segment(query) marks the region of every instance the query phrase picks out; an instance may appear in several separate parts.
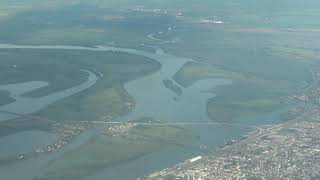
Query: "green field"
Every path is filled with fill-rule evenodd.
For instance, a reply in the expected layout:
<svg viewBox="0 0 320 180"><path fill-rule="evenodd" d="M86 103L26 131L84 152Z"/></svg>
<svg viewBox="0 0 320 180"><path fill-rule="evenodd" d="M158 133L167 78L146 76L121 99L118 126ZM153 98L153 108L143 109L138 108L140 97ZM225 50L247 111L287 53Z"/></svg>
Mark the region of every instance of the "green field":
<svg viewBox="0 0 320 180"><path fill-rule="evenodd" d="M271 112L293 103L291 96L306 85L311 78L306 78L305 81L301 80L285 78L281 79L277 79L269 77L268 79L264 76L252 73L246 73L242 71L232 71L229 69L219 66L201 64L191 62L193 63L187 63L179 72L175 74L174 79L180 84L186 87L191 85L198 80L210 78L223 78L233 80L231 85L217 87L211 91L218 96L207 101L207 110L209 117L215 121L222 122L229 122L238 119Z"/></svg>
<svg viewBox="0 0 320 180"><path fill-rule="evenodd" d="M245 0L150 0L36 0L0 0L0 43L28 45L68 45L83 46L106 45L144 50L150 52L155 52L155 48L161 48L167 53L179 57L190 58L194 60L185 64L174 76L163 80L163 85L177 95L183 94L183 87L187 88L200 80L214 78L231 80L233 84L216 87L207 91L217 96L207 100L207 112L212 121L239 123L240 119L249 119L240 123L252 124L251 117L271 113L296 103L292 96L303 94L313 82L316 72L319 72L320 39L320 0L267 0L263 1ZM60 133L64 125L78 126L77 121L111 121L128 113L135 107L135 100L124 88L125 83L154 73L161 68L160 64L148 58L123 53L64 50L0 49L0 85L30 81L47 81L49 86L24 94L24 97L40 97L78 85L86 81L88 75L81 68L104 74L91 88L59 101L32 115L40 118L23 117L0 123L0 138L20 132L36 130ZM99 131L88 141L78 147L62 153L64 149L54 154L55 158L42 168L50 171L40 174L39 180L55 180L84 179L107 168L128 163L146 155L151 155L169 150L181 150L196 140L194 132L174 126L138 126L127 124L99 127ZM8 93L0 90L0 105L13 102ZM283 120L291 119L304 110L284 112L281 116ZM201 19L222 20L222 24L200 22ZM204 137L214 142L228 137L223 135L215 137ZM40 156L29 161L43 161ZM156 40L147 36L155 33ZM148 122L153 120L147 118L139 121ZM89 129L93 126L79 123ZM17 173L13 165L11 174ZM224 132L227 136L235 132ZM318 90L310 89L317 95ZM178 122L174 118L169 121Z"/></svg>
<svg viewBox="0 0 320 180"><path fill-rule="evenodd" d="M160 65L156 62L146 58L122 53L100 52L76 51L50 50L1 50L0 53L6 63L1 63L0 68L0 84L4 84L28 81L45 81L50 83L50 86L31 92L25 95L31 97L38 97L74 86L86 80L87 74L79 70L82 69L93 69L104 74L92 88L58 102L39 112L35 113L35 115L59 122L74 121L80 121L104 120L108 117L114 118L124 114L131 110L134 105L134 101L123 88L124 83L134 79L151 73L159 69ZM18 132L32 129L49 130L51 129L48 124L39 122L35 120L28 120L29 123L25 123L21 118L15 121L5 122L0 124L1 131L4 136ZM10 102L5 92L1 94L2 102Z"/></svg>
<svg viewBox="0 0 320 180"><path fill-rule="evenodd" d="M16 133L27 131L37 130L44 131L52 131L53 129L54 122L51 122L38 119L24 118L19 118L8 121L2 122L0 124L0 138L11 135L13 135Z"/></svg>
<svg viewBox="0 0 320 180"><path fill-rule="evenodd" d="M243 79L244 77L245 76L239 73L233 72L217 67L203 64L194 62L188 62L173 76L174 80L183 86L186 87L190 86L195 82L202 79L213 78L236 79Z"/></svg>
<svg viewBox="0 0 320 180"><path fill-rule="evenodd" d="M181 148L188 142L192 141L192 136L183 129L170 126L163 126L159 127L153 126L147 127L138 126L134 127L130 127L125 133L114 136L115 133L109 133L110 130L106 129L105 132L93 137L90 141L76 149L67 153L55 160L51 162L49 166L55 170L46 174L39 179L84 179L84 178L108 167L114 166L118 164L131 161L148 154L171 149Z"/></svg>
<svg viewBox="0 0 320 180"><path fill-rule="evenodd" d="M96 6L99 2L93 2L87 3L84 1L78 5L73 5L69 2L55 1L53 7L44 4L41 9L35 6L33 10L21 10L12 17L1 22L0 35L0 43L28 44L39 45L47 44L54 45L92 45L111 44L124 47L137 47L142 43L148 43L147 34L165 28L176 21L174 17L166 15L161 15L151 16L144 13L132 12L128 10L116 10L111 8L113 3L108 1L111 6L102 8L103 5ZM20 32L18 29L24 29ZM33 22L37 22L35 26ZM27 2L21 4L28 4Z"/></svg>
<svg viewBox="0 0 320 180"><path fill-rule="evenodd" d="M81 45L111 44L116 46L147 49L140 44L162 47L166 52L180 56L192 58L199 63L188 63L172 78L184 87L188 87L197 80L209 78L223 78L233 80L233 85L225 86L212 90L217 93L217 98L208 100L208 112L211 118L220 121L228 121L240 117L269 112L291 103L290 96L312 82L310 66L318 65L316 61L319 57L318 42L319 20L320 13L317 7L319 1L311 1L305 4L298 0L289 0L258 2L246 0L240 2L236 0L226 1L215 1L205 0L200 2L190 1L185 3L180 0L171 1L167 0L150 2L145 0L141 0L134 2L126 0L114 1L90 1L78 0L71 2L56 0L49 3L37 0L10 1L6 0L0 3L0 42L5 43L30 44L48 44ZM93 88L51 106L38 114L59 120L72 119L82 120L95 119L102 119L106 116L116 116L129 112L131 107L127 107L125 103L135 104L130 96L122 88L123 83L156 70L160 66L153 63L145 63L141 62L132 64L116 64L109 59L128 59L125 54L118 58L108 54L108 60L112 65L103 62L104 57L103 53L59 53L52 51L35 52L30 50L27 54L22 50L0 51L1 58L5 59L0 68L0 83L22 82L28 79L48 81L52 85L26 95L29 96L39 96L70 87L83 82L87 75L78 69L85 67L94 68L106 75ZM139 12L134 10L140 2L145 9L166 9L168 13ZM216 18L226 23L220 25L199 23L200 19L205 17ZM165 43L147 38L149 33L156 33L156 36L164 41L175 41L175 43ZM180 95L180 90L166 82L167 87ZM182 18L175 17L177 12L182 12ZM17 64L24 64L15 69L11 67ZM17 60L23 55L27 61ZM169 27L174 27L171 32L167 31ZM41 59L45 59L44 63L39 63ZM59 66L63 60L63 66ZM28 72L28 76L22 76Z"/></svg>
<svg viewBox="0 0 320 180"><path fill-rule="evenodd" d="M96 85L86 91L83 92L61 101L51 106L47 109L38 113L41 116L45 116L55 120L81 120L85 121L96 120L102 120L107 116L115 117L126 113L131 110L132 107L128 106L128 103L134 104L134 101L123 88L123 83L124 83L139 77L153 72L160 68L160 64L145 58L128 54L116 53L97 53L87 53L76 56L72 54L69 56L76 59L71 61L79 63L83 67L89 67L98 71L104 74L104 77L99 80Z"/></svg>
<svg viewBox="0 0 320 180"><path fill-rule="evenodd" d="M294 93L293 88L295 86L284 85L280 82L265 82L266 84L263 83L258 80L247 80L245 81L241 80L239 81L234 81L232 85L228 86L218 87L214 92L218 95L214 98L209 100L207 104L207 110L210 117L214 120L220 122L228 122L233 121L240 118L244 118L252 116L271 112L282 108L294 102L289 96Z"/></svg>
<svg viewBox="0 0 320 180"><path fill-rule="evenodd" d="M167 51L180 56L191 57L199 63L191 62L184 65L176 75L175 73L174 80L183 86L188 87L198 80L210 78L222 78L232 80L233 84L226 86L218 87L212 90L217 96L215 98L208 100L207 109L210 118L218 122L233 121L240 118L249 117L260 114L269 113L293 103L291 96L313 82L312 79L311 67L318 66L317 59L319 55L317 39L317 29L312 29L314 21L300 32L291 32L282 27L277 24L280 19L270 18L270 21L278 21L267 24L255 22L263 19L259 13L255 13L256 18L250 17L250 13L246 12L239 12L238 16L243 20L246 19L253 24L249 25L241 22L226 23L221 25L209 24L196 24L187 19L177 25L178 29L171 33L172 37L183 34L179 42L175 44L163 46ZM301 24L295 23L288 18L286 24L290 24L290 28L300 28ZM311 16L311 12L300 12L306 16ZM279 16L275 14L272 16Z"/></svg>
<svg viewBox="0 0 320 180"><path fill-rule="evenodd" d="M44 88L28 95L33 96L42 96L53 92L72 87L81 83L85 81L87 77L86 73L81 71L80 68L81 68L80 64L68 62L68 58L66 53L54 51L23 50L0 50L0 55L2 58L0 66L0 84L7 84L23 82L30 81L45 81L50 83L50 86Z"/></svg>

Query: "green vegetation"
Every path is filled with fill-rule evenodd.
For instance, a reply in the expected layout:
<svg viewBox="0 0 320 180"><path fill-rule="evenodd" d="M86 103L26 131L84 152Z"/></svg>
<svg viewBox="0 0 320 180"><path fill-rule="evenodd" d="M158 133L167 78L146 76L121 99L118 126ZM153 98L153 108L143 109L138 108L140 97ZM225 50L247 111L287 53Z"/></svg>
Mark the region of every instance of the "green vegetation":
<svg viewBox="0 0 320 180"><path fill-rule="evenodd" d="M96 6L97 3L93 2L87 3L82 0L82 4L74 5L70 3L58 3L60 8L54 8L44 5L40 8L36 8L31 11L22 11L6 21L0 22L2 28L0 30L0 43L28 44L41 45L45 44L56 45L89 45L114 44L118 46L132 46L137 47L145 40L148 33L162 29L175 22L175 18L171 16L165 15L150 16L143 13L133 12L125 10L129 12L123 12L107 8L102 8L102 6ZM24 28L23 32L16 30ZM33 22L37 22L36 26ZM109 4L113 3L108 1Z"/></svg>
<svg viewBox="0 0 320 180"><path fill-rule="evenodd" d="M178 43L162 47L168 51L179 56L190 57L199 62L189 62L182 67L179 72L175 74L174 80L183 86L188 87L198 80L209 78L223 78L232 80L233 84L226 86L222 86L212 90L217 96L207 101L207 110L211 119L221 122L231 121L264 113L268 113L294 103L290 97L298 91L302 89L312 82L312 75L310 66L317 64L318 51L313 47L317 44L311 34L300 32L291 32L281 28L274 24L267 26L254 22L261 18L259 13L255 13L256 20L252 17L250 18L241 12L239 16L243 20L247 18L251 21L251 25L236 22L219 25L213 24L202 24L186 23L191 21L187 19L177 25L177 29L172 32L172 36L178 36L184 34ZM241 31L239 29L252 28L251 30ZM308 29L308 32L317 30Z"/></svg>
<svg viewBox="0 0 320 180"><path fill-rule="evenodd" d="M28 81L45 81L50 83L50 86L36 90L25 95L26 96L37 97L45 95L71 87L81 83L86 80L87 74L79 69L93 69L104 74L92 88L61 101L38 113L36 115L59 121L72 121L81 120L86 121L103 119L109 116L116 116L121 115L129 111L135 103L123 88L123 83L153 72L161 67L158 63L143 57L131 55L124 53L101 52L50 50L1 50L0 54L4 62L0 66L0 83L4 84Z"/></svg>
<svg viewBox="0 0 320 180"><path fill-rule="evenodd" d="M185 87L191 86L195 81L208 78L216 78L235 79L239 79L244 77L240 73L232 72L213 66L202 64L195 62L188 62L173 76L174 80L180 84Z"/></svg>
<svg viewBox="0 0 320 180"><path fill-rule="evenodd" d="M244 73L231 71L225 68L216 66L212 66L191 62L189 62L182 67L179 72L175 74L174 79L180 84L186 87L191 85L198 80L208 78L220 78L231 79L233 83L230 85L217 87L217 88L211 91L218 95L214 98L207 101L207 111L210 118L216 121L223 122L228 122L240 118L271 112L294 102L290 97L299 87L303 87L303 83L300 84L295 82L295 79L289 80L278 80L274 79L272 80L264 79L253 74Z"/></svg>
<svg viewBox="0 0 320 180"><path fill-rule="evenodd" d="M40 179L75 179L84 178L107 167L114 166L117 164L130 161L151 153L159 152L165 149L179 148L181 146L190 141L191 135L189 134L183 129L170 126L136 126L134 127L129 127L126 133L122 135L112 136L112 132L107 132L111 130L106 130L107 134L103 133L93 137L90 141L76 149L63 155L50 163L50 167L56 169Z"/></svg>
<svg viewBox="0 0 320 180"><path fill-rule="evenodd" d="M109 45L154 51L153 47L160 47L166 52L175 56L193 58L196 62L188 62L173 76L174 80L182 86L187 87L199 80L209 78L220 78L232 80L232 84L218 87L212 90L217 96L207 101L207 111L211 119L220 122L226 122L274 111L293 103L291 96L313 82L310 68L318 67L319 49L319 0L308 0L308 4L301 0L271 0L265 1L243 0L201 0L135 0L71 0L0 0L0 43L39 45L76 45L80 46ZM88 69L105 74L94 86L80 93L55 103L34 115L60 122L75 121L111 120L130 111L135 105L134 99L125 91L123 84L127 82L149 74L159 69L159 64L146 58L123 53L51 50L38 50L24 49L8 50L0 49L0 84L15 83L29 81L46 81L51 85L26 94L25 97L39 97L78 85L87 79L87 74L79 69ZM108 167L132 160L151 153L182 146L190 140L191 135L181 128L169 126L131 126L126 123L119 133L106 129L78 148L64 154L49 164L48 169L53 170L39 179L82 179ZM28 130L37 130L50 131L53 127L52 122L23 117L0 123L0 137ZM166 79L163 84L178 95L182 95L182 90L173 81ZM14 101L5 92L0 90L0 105ZM222 20L224 24L209 24L198 22L203 18ZM291 112L282 115L284 119L295 117L297 112ZM152 40L146 36L153 33L159 40ZM138 5L143 5L144 12L133 10L141 7Z"/></svg>
<svg viewBox="0 0 320 180"><path fill-rule="evenodd" d="M85 81L87 77L87 73L80 71L81 66L80 66L75 62L68 62L67 59L64 59L64 52L53 51L25 50L0 50L1 61L0 68L0 84L7 84L23 82L28 81L45 81L50 83L50 86L41 89L33 92L27 95L33 97L46 95L53 92L58 91L72 87L79 84L84 81Z"/></svg>
<svg viewBox="0 0 320 180"><path fill-rule="evenodd" d="M257 79L250 79L246 80L234 81L232 85L219 87L214 92L218 95L214 98L209 100L207 104L207 110L210 117L214 120L220 122L231 121L240 118L248 117L260 114L265 113L271 112L287 105L293 102L289 96L293 92L289 85L285 85L280 82L276 82L270 81L269 82Z"/></svg>
<svg viewBox="0 0 320 180"><path fill-rule="evenodd" d="M104 88L98 85L91 89L56 103L48 108L37 113L37 115L45 117L58 121L83 121L102 120L106 120L111 117L114 118L118 116L123 115L130 111L132 107L127 105L127 103L134 104L133 100L127 93L121 85L115 85L114 87Z"/></svg>
<svg viewBox="0 0 320 180"><path fill-rule="evenodd" d="M176 94L176 95L181 96L183 92L182 90L178 85L174 84L175 83L171 80L167 79L162 81L164 82L163 83L165 87L169 89Z"/></svg>
<svg viewBox="0 0 320 180"><path fill-rule="evenodd" d="M160 68L159 64L146 58L122 53L104 53L88 52L80 55L70 54L68 56L69 58L64 58L65 61L69 60L75 62L71 58L74 58L77 63L81 64L81 67L88 67L104 74L104 77L100 79L95 86L83 92L61 101L38 113L41 116L45 116L55 120L71 120L75 121L80 120L86 121L95 120L104 120L108 115L113 117L125 114L130 110L134 104L133 100L123 88L123 83L153 72Z"/></svg>
<svg viewBox="0 0 320 180"><path fill-rule="evenodd" d="M315 7L319 2L314 0L307 3L302 3L298 0L289 0L261 2L256 2L245 0L240 3L235 0L227 1L213 1L207 0L199 2L192 1L185 3L180 0L170 1L166 0L147 2L143 0L134 2L126 0L110 1L91 1L77 0L73 3L59 0L48 2L36 0L10 1L6 0L1 2L0 15L1 28L0 33L1 42L27 44L55 44L88 45L115 43L116 46L122 46L140 48L140 44L161 46L165 51L179 56L190 57L200 63L189 62L174 76L174 80L186 87L198 80L208 78L224 78L233 80L233 85L220 87L217 91L217 99L208 101L208 112L212 118L225 119L232 119L236 117L270 111L288 103L288 96L311 82L309 66L319 55L317 48L311 48L317 45L318 20L319 12ZM130 110L124 103L133 103L131 98L123 91L122 84L130 79L116 78L107 79L112 75L107 73L105 78L98 84L94 88L52 106L39 114L52 116L63 112L58 119L73 118L83 120L101 118L107 115L115 116ZM20 76L34 67L47 72L59 74L55 77L42 76L43 72L32 71L33 79L51 82L51 86L29 93L28 96L39 96L79 84L87 75L79 70L79 67L89 67L98 69L100 61L90 63L74 53L72 55L81 62L76 64L68 59L62 67L47 59L43 64L51 64L47 67L40 66L35 63L27 67L10 70L10 77L17 77L9 82L24 81ZM170 13L165 14L133 11L138 3L144 4L145 9L161 8L181 11L184 17L176 19L175 15ZM215 17L226 24L202 24L198 22L201 17ZM176 43L168 44L148 39L147 34L160 32L164 32L155 36L168 41L175 39ZM165 86L179 95L181 90L168 81L164 81ZM2 71L10 67L3 67L0 72L0 82L9 81L4 78L9 72ZM122 76L130 77L132 72L123 75L127 70L125 66L117 66L116 69L124 69ZM144 66L142 62L137 67L155 70L157 68ZM113 65L102 73L114 71ZM233 89L240 92L229 92L228 87ZM12 66L14 61L7 61L8 66ZM60 103L68 109L59 109ZM174 27L172 31L166 32L169 27ZM36 59L33 54L27 59ZM144 73L133 72L138 76ZM58 56L55 52L49 56ZM230 109L234 113L227 113ZM30 4L37 5L32 8ZM58 57L66 59L63 55ZM92 61L92 57L86 57ZM18 52L14 50L11 54ZM290 31L296 29L300 31ZM1 57L5 57L2 52Z"/></svg>
<svg viewBox="0 0 320 180"><path fill-rule="evenodd" d="M305 112L307 108L311 108L307 106L299 106L299 107L288 111L281 114L280 113L281 119L284 122L295 119L303 114L303 112ZM309 119L308 120L311 118L307 118L303 120Z"/></svg>
<svg viewBox="0 0 320 180"><path fill-rule="evenodd" d="M0 124L0 138L7 136L12 135L19 132L36 130L45 131L51 131L53 126L53 122L46 121L42 119L37 119L29 118L23 117L25 118L19 118L8 121L2 122Z"/></svg>

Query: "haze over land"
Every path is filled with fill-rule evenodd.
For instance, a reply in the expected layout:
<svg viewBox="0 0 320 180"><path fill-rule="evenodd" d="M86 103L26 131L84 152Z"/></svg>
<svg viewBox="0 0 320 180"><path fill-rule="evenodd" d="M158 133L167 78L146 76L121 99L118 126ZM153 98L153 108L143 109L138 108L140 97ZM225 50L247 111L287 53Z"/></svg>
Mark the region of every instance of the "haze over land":
<svg viewBox="0 0 320 180"><path fill-rule="evenodd" d="M313 170L305 171L294 163L310 163L307 157L318 157L320 150L317 131L319 118L319 91L320 21L319 0L271 0L267 1L239 0L220 1L216 0L136 0L71 0L1 0L0 5L0 179L113 179L162 178L166 179L195 177L211 179L218 176L223 179L242 178L280 178L290 177L294 174L309 178L319 177L319 164L315 161ZM270 170L270 164L261 159L263 153L282 162L282 168ZM298 155L301 159L292 159L292 154L281 154L286 150L304 152ZM223 165L207 173L202 169L210 169L217 161ZM204 157L193 164L185 160L199 156ZM250 151L258 153L253 157L240 156ZM276 148L267 152L260 146L269 147L271 143ZM252 165L245 158L253 158L257 164ZM306 137L300 132L309 132L310 136ZM271 176L267 176L268 171L277 172ZM260 167L261 171L253 171L254 167ZM293 143L287 146L286 139ZM303 151L297 147L307 147ZM228 174L228 169L234 173Z"/></svg>

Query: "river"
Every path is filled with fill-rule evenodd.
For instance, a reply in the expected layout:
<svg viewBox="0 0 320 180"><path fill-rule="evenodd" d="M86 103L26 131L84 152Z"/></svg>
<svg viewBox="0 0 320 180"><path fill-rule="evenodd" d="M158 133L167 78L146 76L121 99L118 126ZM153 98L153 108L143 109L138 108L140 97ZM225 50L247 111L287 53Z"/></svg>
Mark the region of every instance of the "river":
<svg viewBox="0 0 320 180"><path fill-rule="evenodd" d="M0 49L44 49L67 50L96 51L105 51L120 52L147 57L159 62L161 65L161 69L153 74L140 78L125 84L125 87L129 94L135 99L136 105L135 109L125 116L117 118L120 121L125 121L132 120L143 117L149 117L166 122L210 122L206 110L206 102L209 98L213 98L216 94L208 93L202 93L207 90L211 90L217 86L231 84L232 80L222 79L206 79L198 81L191 86L186 88L182 87L173 81L175 85L180 87L183 91L182 95L178 96L163 85L163 80L170 79L171 81L173 76L186 62L193 61L192 59L178 57L165 53L161 49L157 49L156 53L152 53L134 49L122 48L106 46L86 47L76 46L35 46L4 44L0 44ZM197 126L189 129L198 136L198 140L190 145L185 149L181 149L155 153L143 157L132 161L125 162L116 166L104 170L88 178L89 179L132 179L150 172L170 166L196 155L199 153L199 146L205 144L210 149L214 149L219 147L232 138L245 134L252 129L246 128L222 126ZM19 113L26 114L37 111L60 99L64 98L88 88L96 82L98 78L88 71L89 77L86 83L61 92L52 93L46 97L42 97L33 102L34 99L27 99L14 97L19 101L8 105L0 106L0 110L13 111ZM7 167L0 167L0 171L6 171L6 175L7 179L15 179L19 176L28 179L46 172L47 170L42 167L49 160L56 157L62 152L43 158L35 159ZM65 148L75 148L84 143L95 133L86 133L78 139ZM35 107L27 107L31 103L35 103ZM14 111L15 107L19 107L20 111ZM26 166L27 171L20 170ZM2 117L4 121L9 118ZM36 165L30 168L30 164ZM19 172L18 176L15 172Z"/></svg>
<svg viewBox="0 0 320 180"><path fill-rule="evenodd" d="M86 70L82 70L88 73L88 80L81 84L65 90L53 93L43 97L35 98L23 97L24 94L32 91L49 85L47 82L35 81L21 83L5 85L0 85L0 90L4 90L9 92L11 97L16 101L6 105L0 106L0 122L12 119L19 117L13 114L1 113L2 112L8 112L18 114L30 114L38 111L48 106L53 103L77 93L78 93L91 87L97 82L98 78L94 73Z"/></svg>

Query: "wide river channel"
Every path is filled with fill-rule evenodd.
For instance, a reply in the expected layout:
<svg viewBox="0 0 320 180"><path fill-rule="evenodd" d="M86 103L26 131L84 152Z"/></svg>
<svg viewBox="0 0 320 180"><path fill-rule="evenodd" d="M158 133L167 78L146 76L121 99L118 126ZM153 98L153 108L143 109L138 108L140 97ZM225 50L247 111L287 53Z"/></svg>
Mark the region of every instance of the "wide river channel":
<svg viewBox="0 0 320 180"><path fill-rule="evenodd" d="M222 79L206 79L198 81L191 86L186 88L182 87L171 79L173 76L186 62L193 61L192 59L177 57L166 53L159 49L154 53L133 49L104 46L89 47L73 46L34 46L22 45L0 44L0 49L39 49L93 51L108 51L125 53L147 57L161 63L161 69L153 74L132 81L125 84L125 88L134 99L136 103L135 109L124 117L119 117L116 121L125 121L137 119L143 117L150 117L167 122L181 122L185 123L194 122L213 122L207 117L206 103L209 98L213 98L215 94L203 92L214 89L216 86L232 84L232 80ZM201 154L200 145L206 145L210 150L215 149L221 146L227 141L238 136L248 133L252 128L246 128L242 126L228 126L218 125L212 126L196 125L188 128L198 137L197 142L193 142L184 149L165 151L155 153L133 160L121 163L106 169L88 178L89 179L134 179L150 172L168 167L192 157ZM25 93L48 85L48 82L40 82L34 81L15 84L4 85L0 85L0 90L5 90L10 92L11 97L17 100L10 104L0 106L0 111L6 111L21 114L28 114L33 113L42 109L53 103L89 88L95 84L99 79L95 73L85 70L88 74L88 80L79 85L59 92L53 93L43 97L35 98L26 98L21 96ZM72 150L87 142L93 136L97 133L95 129L86 131L78 137L70 144L58 152L6 166L0 166L0 179L32 179L50 171L46 164L64 153ZM31 151L34 146L27 142L31 142L36 139L37 146L46 146L48 142L53 142L55 139L54 135L44 132L30 131L8 136L0 139L0 158L8 156L21 148L27 151ZM272 114L264 115L255 118L238 121L244 125L269 124L275 122L278 118L280 111ZM163 80L171 80L183 90L182 96L178 96L172 91L164 87ZM0 122L16 118L17 116L0 112Z"/></svg>

